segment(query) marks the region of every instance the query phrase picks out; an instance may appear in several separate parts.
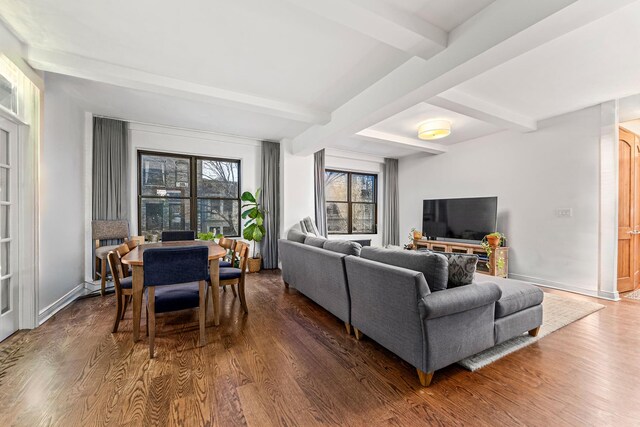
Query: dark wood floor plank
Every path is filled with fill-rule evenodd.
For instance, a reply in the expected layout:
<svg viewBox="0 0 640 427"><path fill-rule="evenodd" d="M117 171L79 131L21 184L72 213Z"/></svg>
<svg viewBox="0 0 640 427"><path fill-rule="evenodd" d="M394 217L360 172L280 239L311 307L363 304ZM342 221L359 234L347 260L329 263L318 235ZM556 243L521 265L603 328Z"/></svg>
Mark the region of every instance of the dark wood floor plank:
<svg viewBox="0 0 640 427"><path fill-rule="evenodd" d="M113 296L77 301L34 331L21 331L0 344L0 425L5 426L194 426L338 425L359 426L475 425L577 426L640 425L640 405L635 404L640 390L640 302L626 300L618 303L600 301L607 307L546 337L536 343L471 374L455 364L436 372L431 388L421 388L413 368L369 339L358 341L347 335L340 321L294 289L284 289L279 272L264 272L247 277L247 297L251 314L246 316L231 292L222 293L221 325L206 328L207 346L198 347L197 315L189 312L159 316L155 359L149 360L146 338L135 344L131 341L132 321L129 311L116 334L109 333L114 307ZM565 294L578 299L593 300L587 297Z"/></svg>

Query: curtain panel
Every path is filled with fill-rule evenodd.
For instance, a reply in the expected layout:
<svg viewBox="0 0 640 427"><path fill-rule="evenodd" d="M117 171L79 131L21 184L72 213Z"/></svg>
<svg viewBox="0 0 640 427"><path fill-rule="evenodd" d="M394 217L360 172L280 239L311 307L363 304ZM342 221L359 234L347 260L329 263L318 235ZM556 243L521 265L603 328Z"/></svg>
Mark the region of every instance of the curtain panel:
<svg viewBox="0 0 640 427"><path fill-rule="evenodd" d="M93 140L92 197L92 219L97 220L108 220L129 219L129 200L127 175L128 157L128 128L127 123L122 121L98 117L93 117Z"/></svg>
<svg viewBox="0 0 640 427"><path fill-rule="evenodd" d="M280 232L280 143L266 141L262 142L261 203L264 210L266 211L264 224L266 233L260 244L260 249L262 256L263 269L274 269L278 268L278 240Z"/></svg>
<svg viewBox="0 0 640 427"><path fill-rule="evenodd" d="M314 166L315 206L315 220L317 228L322 236L327 237L328 233L327 226L325 196L325 151L324 149L314 153Z"/></svg>
<svg viewBox="0 0 640 427"><path fill-rule="evenodd" d="M399 232L399 209L398 186L398 159L385 158L384 169L383 207L383 234L382 238L383 246L390 245L400 245Z"/></svg>

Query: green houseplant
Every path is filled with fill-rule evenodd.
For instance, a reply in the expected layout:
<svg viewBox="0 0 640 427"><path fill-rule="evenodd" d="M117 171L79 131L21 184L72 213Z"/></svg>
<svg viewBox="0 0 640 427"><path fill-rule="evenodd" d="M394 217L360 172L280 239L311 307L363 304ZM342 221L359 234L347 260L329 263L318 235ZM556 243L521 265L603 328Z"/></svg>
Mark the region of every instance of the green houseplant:
<svg viewBox="0 0 640 427"><path fill-rule="evenodd" d="M481 244L486 253L489 260L494 249L503 246L506 240L506 236L499 232L494 232L487 235L482 239ZM496 261L496 266L498 270L503 270L505 261L503 257L499 257ZM489 261L487 261L487 267L491 268Z"/></svg>
<svg viewBox="0 0 640 427"><path fill-rule="evenodd" d="M263 224L265 211L260 206L258 201L261 189L259 187L253 195L251 192L246 191L242 194L241 199L244 204L242 206L242 219L247 220L243 232L243 237L247 240L254 242L253 249L253 256L248 260L249 272L256 272L260 271L261 265L261 257L257 250L258 243L264 238L266 231Z"/></svg>

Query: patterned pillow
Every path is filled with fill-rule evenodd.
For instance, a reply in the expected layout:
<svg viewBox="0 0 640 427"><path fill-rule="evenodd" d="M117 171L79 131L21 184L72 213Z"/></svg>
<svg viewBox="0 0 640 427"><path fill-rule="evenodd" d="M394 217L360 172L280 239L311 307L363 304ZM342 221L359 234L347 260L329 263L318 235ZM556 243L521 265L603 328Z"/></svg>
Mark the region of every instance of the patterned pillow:
<svg viewBox="0 0 640 427"><path fill-rule="evenodd" d="M471 284L473 280L478 260L478 255L466 254L443 253L448 259L448 283L447 287L451 288Z"/></svg>

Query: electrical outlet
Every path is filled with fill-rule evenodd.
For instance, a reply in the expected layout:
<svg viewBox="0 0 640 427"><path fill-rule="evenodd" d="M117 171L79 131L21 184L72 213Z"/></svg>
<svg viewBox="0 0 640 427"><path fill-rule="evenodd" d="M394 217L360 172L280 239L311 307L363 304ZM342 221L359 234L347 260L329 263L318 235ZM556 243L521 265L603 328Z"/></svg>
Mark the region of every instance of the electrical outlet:
<svg viewBox="0 0 640 427"><path fill-rule="evenodd" d="M568 218L573 216L572 208L559 208L557 209L556 210L556 216L562 218Z"/></svg>

